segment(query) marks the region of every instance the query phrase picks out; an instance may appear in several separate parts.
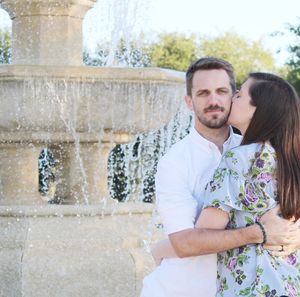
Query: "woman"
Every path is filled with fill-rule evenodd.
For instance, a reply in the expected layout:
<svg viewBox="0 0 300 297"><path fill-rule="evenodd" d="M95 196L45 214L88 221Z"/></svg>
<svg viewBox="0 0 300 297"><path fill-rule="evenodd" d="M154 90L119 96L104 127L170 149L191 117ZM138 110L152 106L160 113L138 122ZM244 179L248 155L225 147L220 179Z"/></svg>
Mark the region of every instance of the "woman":
<svg viewBox="0 0 300 297"><path fill-rule="evenodd" d="M207 186L204 207L196 224L197 228L209 228L213 225L215 229L236 228L243 227L258 222L260 217L263 213L279 204L284 218L298 221L300 214L300 101L293 87L279 77L271 74L263 73L252 73L239 91L234 95L229 122L243 133L243 140L241 145L225 154L219 167L216 171L212 180ZM217 296L300 296L300 254L299 250L285 258L274 256L261 245L250 245L242 248L237 248L218 254L218 287Z"/></svg>

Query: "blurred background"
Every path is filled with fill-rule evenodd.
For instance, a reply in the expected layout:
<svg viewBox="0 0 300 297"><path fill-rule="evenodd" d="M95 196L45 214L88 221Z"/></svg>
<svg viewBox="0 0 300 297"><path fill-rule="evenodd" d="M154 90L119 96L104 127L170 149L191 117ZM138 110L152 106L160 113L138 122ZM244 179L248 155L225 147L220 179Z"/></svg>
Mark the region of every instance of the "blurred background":
<svg viewBox="0 0 300 297"><path fill-rule="evenodd" d="M288 79L300 92L299 78L300 74L300 20L299 16L300 4L298 0L275 1L268 0L264 1L256 0L249 2L234 0L223 1L219 0L204 1L188 0L183 1L161 0L98 0L94 7L86 15L83 26L84 34L84 62L88 66L159 67L185 71L190 63L199 57L209 55L221 57L231 62L236 69L237 81L239 85L250 71L270 71L281 75ZM10 46L11 22L6 12L0 8L0 63L10 63Z"/></svg>

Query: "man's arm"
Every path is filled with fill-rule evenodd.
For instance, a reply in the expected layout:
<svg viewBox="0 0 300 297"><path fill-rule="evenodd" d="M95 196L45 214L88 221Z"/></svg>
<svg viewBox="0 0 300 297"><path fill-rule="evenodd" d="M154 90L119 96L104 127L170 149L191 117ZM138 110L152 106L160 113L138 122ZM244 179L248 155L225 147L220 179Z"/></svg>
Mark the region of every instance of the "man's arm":
<svg viewBox="0 0 300 297"><path fill-rule="evenodd" d="M212 208L207 208L202 211L196 225L197 229L191 229L185 230L175 233L169 235L170 240L176 252L179 257L185 257L201 255L221 252L230 249L252 243L263 242L263 235L258 225L253 225L242 229L224 230L227 225L229 220L228 213L218 209Z"/></svg>
<svg viewBox="0 0 300 297"><path fill-rule="evenodd" d="M219 209L212 208L208 208L203 210L197 222L196 229L189 229L174 233L169 235L169 238L175 250L176 254L180 257L185 257L201 255L220 252L249 244L262 243L263 239L263 235L259 226L255 224L248 227L230 230L224 230L229 220L227 213ZM282 218L277 215L278 209L274 209L269 212L260 219L266 231L267 236L267 240L266 244L273 245L290 245L295 243L297 239L297 228L296 224Z"/></svg>

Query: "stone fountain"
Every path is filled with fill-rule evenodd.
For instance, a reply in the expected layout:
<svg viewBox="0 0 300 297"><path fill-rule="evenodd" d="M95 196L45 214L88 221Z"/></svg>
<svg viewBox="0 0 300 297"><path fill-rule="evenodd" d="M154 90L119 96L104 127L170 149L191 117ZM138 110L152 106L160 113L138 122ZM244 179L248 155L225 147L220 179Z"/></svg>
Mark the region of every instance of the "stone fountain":
<svg viewBox="0 0 300 297"><path fill-rule="evenodd" d="M174 114L184 93L184 79L182 73L153 68L141 69L84 67L82 60L82 22L85 14L94 4L94 0L0 0L1 7L7 11L12 21L13 64L0 66L0 248L0 297L78 296L133 297L139 294L142 277L154 267L150 257L145 250L145 243L160 236L160 231L151 227L152 205L140 203L116 203L109 197L107 189L106 165L108 153L117 144L129 142L134 134L153 130L167 123ZM63 205L49 205L38 191L38 157L44 147L50 148L59 161L55 194L62 199Z"/></svg>

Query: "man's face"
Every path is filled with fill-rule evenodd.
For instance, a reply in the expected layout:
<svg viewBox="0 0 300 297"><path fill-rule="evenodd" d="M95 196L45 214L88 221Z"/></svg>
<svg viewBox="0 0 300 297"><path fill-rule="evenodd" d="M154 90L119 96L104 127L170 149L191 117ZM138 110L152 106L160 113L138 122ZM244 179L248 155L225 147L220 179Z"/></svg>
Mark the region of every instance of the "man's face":
<svg viewBox="0 0 300 297"><path fill-rule="evenodd" d="M230 112L232 95L232 90L230 84L230 80L225 70L220 69L218 70L200 70L195 72L192 83L192 96L186 96L186 102L189 108L195 113L196 127L203 125L209 128L217 129L222 127L227 121Z"/></svg>

